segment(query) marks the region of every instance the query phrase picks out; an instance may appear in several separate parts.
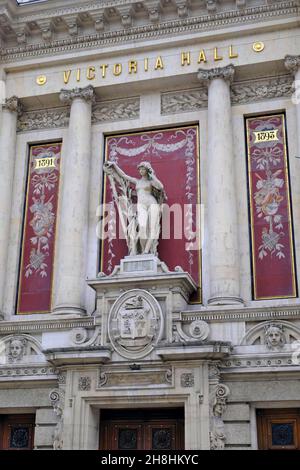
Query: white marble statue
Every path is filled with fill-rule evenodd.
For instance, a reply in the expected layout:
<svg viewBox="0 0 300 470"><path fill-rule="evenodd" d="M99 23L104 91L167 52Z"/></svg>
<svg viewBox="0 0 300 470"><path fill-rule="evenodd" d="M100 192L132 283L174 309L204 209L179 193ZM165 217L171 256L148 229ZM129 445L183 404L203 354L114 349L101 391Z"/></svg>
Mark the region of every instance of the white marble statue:
<svg viewBox="0 0 300 470"><path fill-rule="evenodd" d="M104 164L104 170L109 178L112 189L114 200L118 208L121 224L126 237L129 253L129 255L146 254L152 254L157 255L157 249L160 230L160 223L162 204L166 200L166 196L163 185L158 179L150 163L146 161L140 163L138 167L141 178L139 179L130 176L124 173L122 169L114 162L109 161ZM133 203L135 195L137 199L137 204Z"/></svg>

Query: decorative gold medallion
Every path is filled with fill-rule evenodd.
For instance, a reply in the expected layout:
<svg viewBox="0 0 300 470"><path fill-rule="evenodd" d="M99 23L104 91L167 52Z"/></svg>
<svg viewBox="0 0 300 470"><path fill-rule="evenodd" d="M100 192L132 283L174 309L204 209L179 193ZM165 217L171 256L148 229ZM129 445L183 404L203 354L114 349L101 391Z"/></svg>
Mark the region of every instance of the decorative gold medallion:
<svg viewBox="0 0 300 470"><path fill-rule="evenodd" d="M262 52L264 50L265 46L266 45L262 42L259 41L252 44L254 45L252 46L254 51L257 52Z"/></svg>
<svg viewBox="0 0 300 470"><path fill-rule="evenodd" d="M44 85L47 81L47 77L44 75L39 75L36 80L36 83L41 86L42 85Z"/></svg>

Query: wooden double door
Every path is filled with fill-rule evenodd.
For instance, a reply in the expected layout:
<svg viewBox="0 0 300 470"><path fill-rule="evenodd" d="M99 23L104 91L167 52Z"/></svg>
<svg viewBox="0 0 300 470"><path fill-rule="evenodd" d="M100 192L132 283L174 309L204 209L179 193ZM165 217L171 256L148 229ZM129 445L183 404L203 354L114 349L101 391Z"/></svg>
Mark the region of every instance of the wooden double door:
<svg viewBox="0 0 300 470"><path fill-rule="evenodd" d="M21 415L0 415L0 450L33 450L34 439L35 415L27 414Z"/></svg>
<svg viewBox="0 0 300 470"><path fill-rule="evenodd" d="M258 445L259 449L266 450L300 450L300 409L265 409L263 410L257 410Z"/></svg>
<svg viewBox="0 0 300 470"><path fill-rule="evenodd" d="M155 409L139 410L102 410L100 414L100 450L184 450L184 422L183 409L179 409L173 409L159 410Z"/></svg>

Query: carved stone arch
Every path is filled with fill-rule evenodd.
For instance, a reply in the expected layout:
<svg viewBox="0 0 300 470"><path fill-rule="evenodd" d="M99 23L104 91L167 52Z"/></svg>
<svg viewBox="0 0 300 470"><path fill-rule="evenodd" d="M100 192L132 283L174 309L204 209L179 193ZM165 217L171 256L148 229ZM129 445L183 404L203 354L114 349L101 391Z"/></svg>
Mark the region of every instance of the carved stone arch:
<svg viewBox="0 0 300 470"><path fill-rule="evenodd" d="M292 323L287 321L275 320L270 321L262 322L249 329L241 341L241 345L261 345L265 344L265 333L266 329L272 326L277 326L282 329L286 344L291 344L296 341L300 341L300 329Z"/></svg>
<svg viewBox="0 0 300 470"><path fill-rule="evenodd" d="M7 336L0 338L0 355L1 363L37 363L46 362L42 349L41 343L35 338L29 335L25 334L12 334Z"/></svg>

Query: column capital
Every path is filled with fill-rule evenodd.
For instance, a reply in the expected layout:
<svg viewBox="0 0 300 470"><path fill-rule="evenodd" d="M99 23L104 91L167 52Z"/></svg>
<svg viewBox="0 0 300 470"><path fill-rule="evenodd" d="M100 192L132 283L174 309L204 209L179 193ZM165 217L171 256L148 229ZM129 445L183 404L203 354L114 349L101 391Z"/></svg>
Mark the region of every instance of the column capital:
<svg viewBox="0 0 300 470"><path fill-rule="evenodd" d="M210 82L214 79L220 78L230 83L233 81L234 74L235 72L235 68L233 64L230 64L224 67L219 67L211 69L199 69L198 72L197 78L201 81Z"/></svg>
<svg viewBox="0 0 300 470"><path fill-rule="evenodd" d="M286 55L284 60L284 64L287 69L288 70L294 73L296 73L300 68L300 55Z"/></svg>
<svg viewBox="0 0 300 470"><path fill-rule="evenodd" d="M83 100L87 102L93 102L95 99L95 95L94 86L90 85L84 88L75 88L71 90L62 89L59 96L61 101L65 104L71 104L73 100L78 98Z"/></svg>
<svg viewBox="0 0 300 470"><path fill-rule="evenodd" d="M2 109L4 110L8 110L8 111L17 113L18 115L22 114L23 108L22 103L21 105L20 101L16 96L12 96L12 97L6 99L4 104L2 105Z"/></svg>

